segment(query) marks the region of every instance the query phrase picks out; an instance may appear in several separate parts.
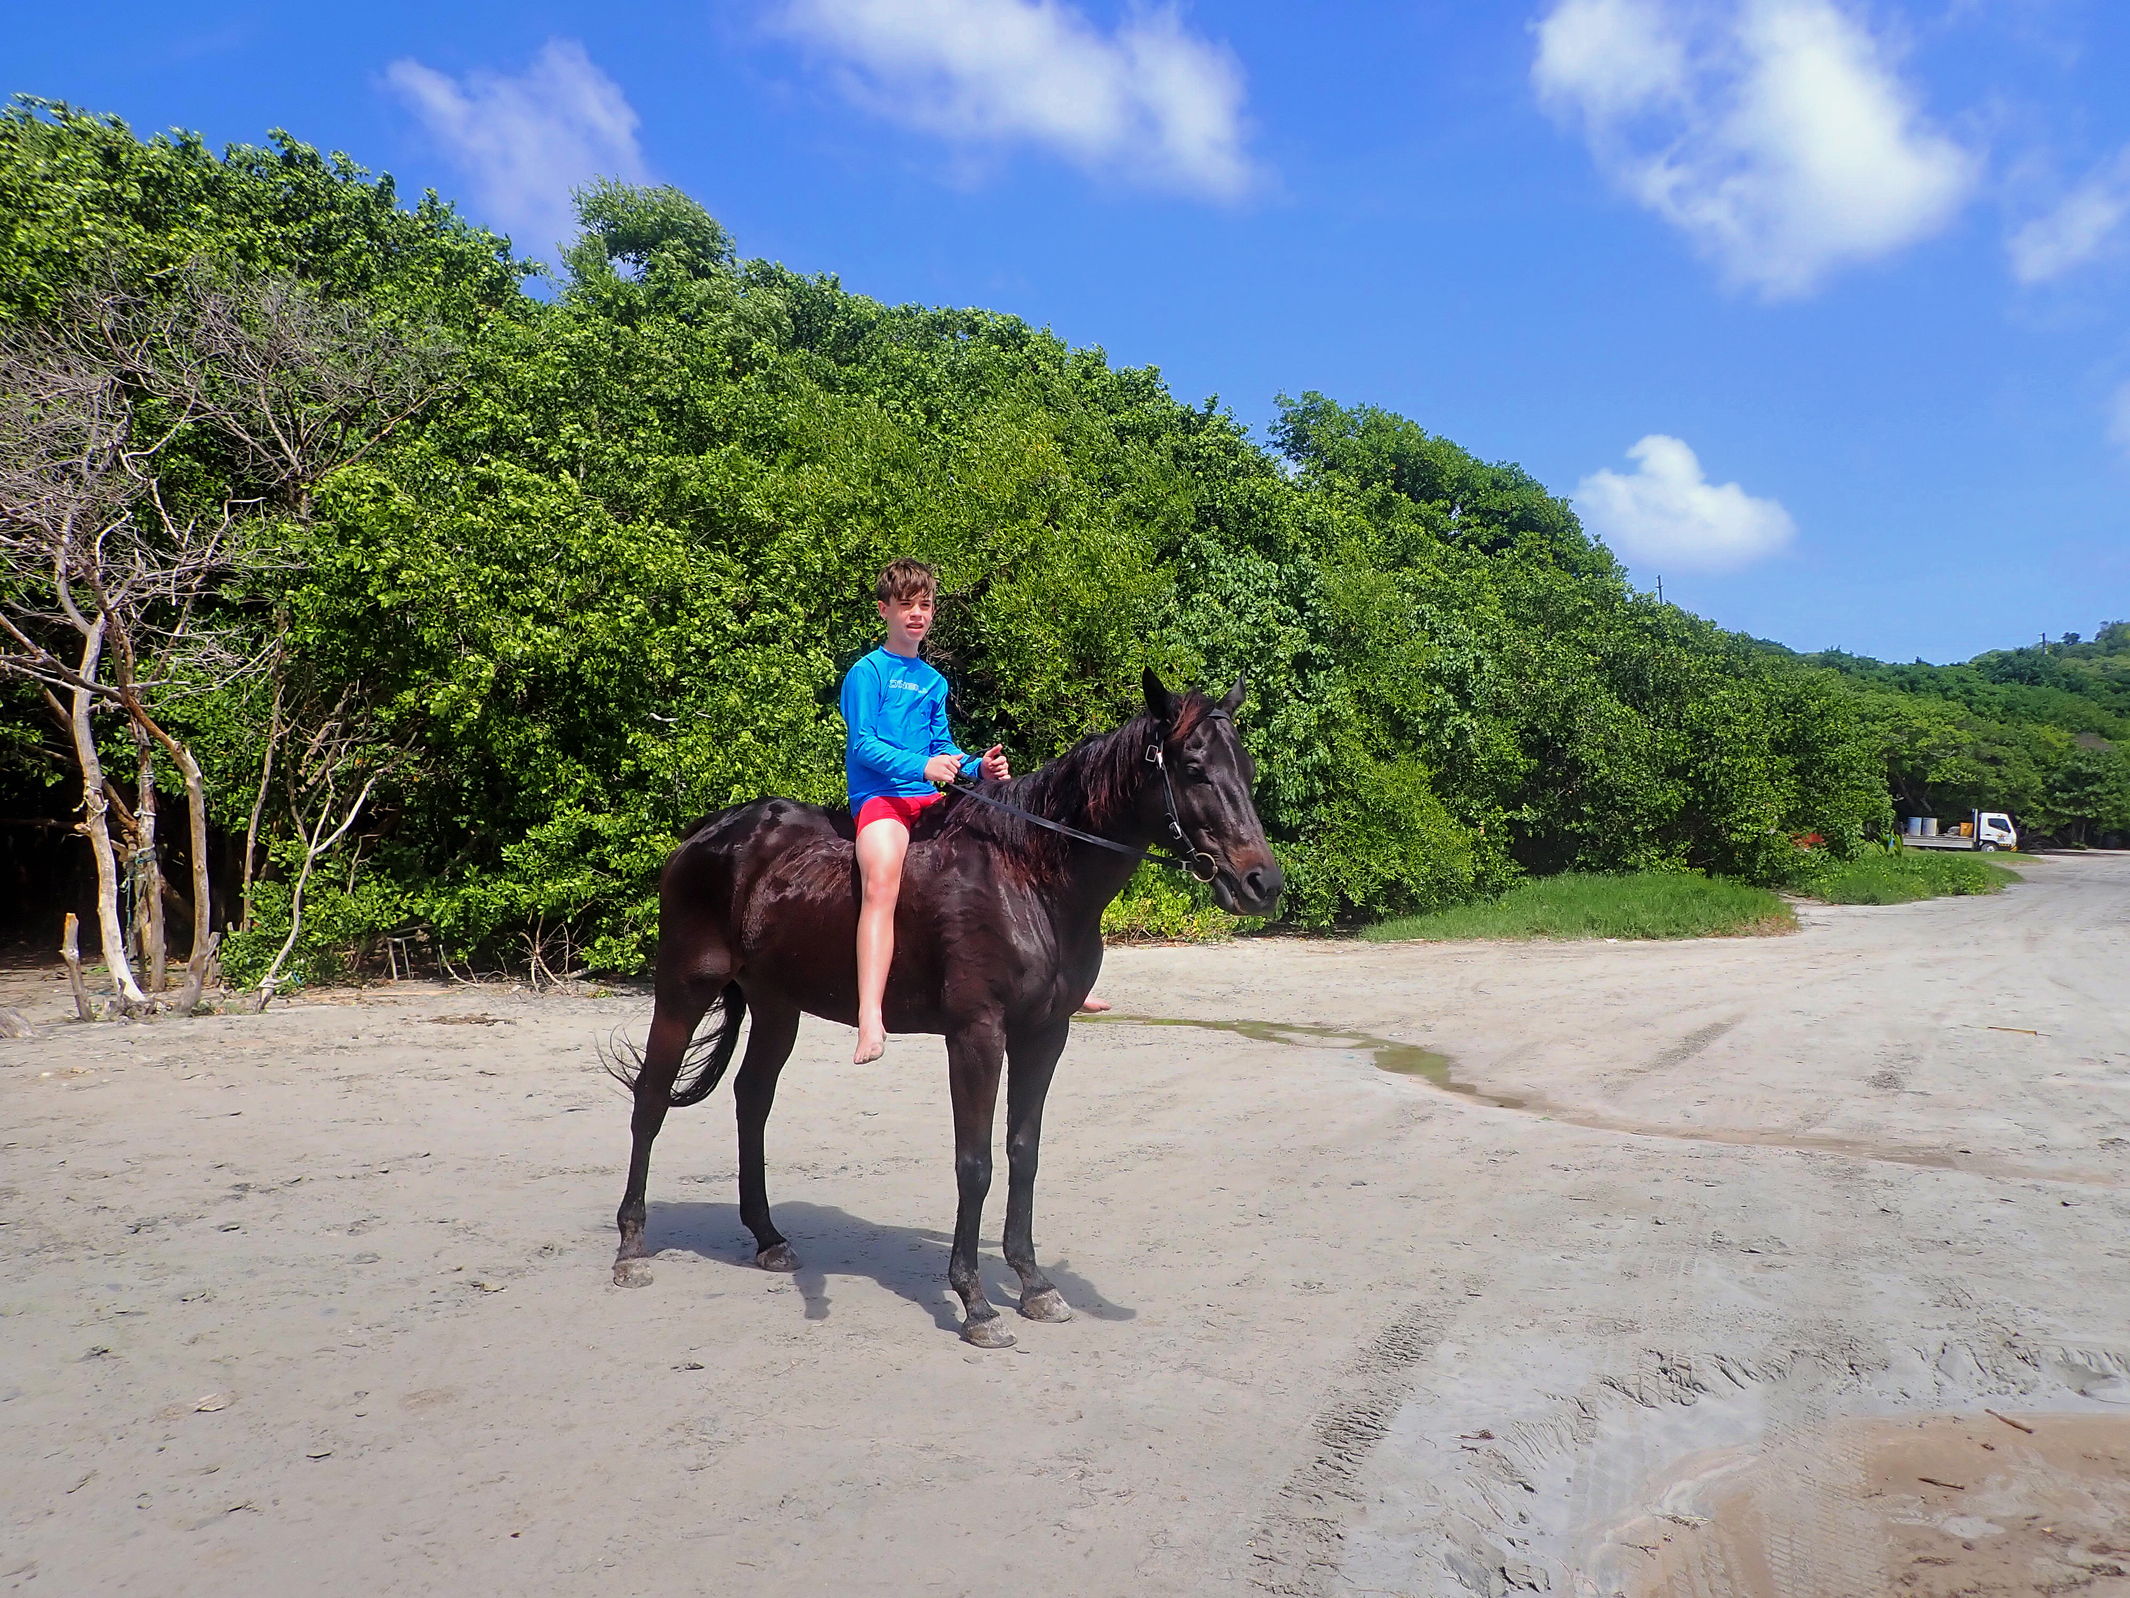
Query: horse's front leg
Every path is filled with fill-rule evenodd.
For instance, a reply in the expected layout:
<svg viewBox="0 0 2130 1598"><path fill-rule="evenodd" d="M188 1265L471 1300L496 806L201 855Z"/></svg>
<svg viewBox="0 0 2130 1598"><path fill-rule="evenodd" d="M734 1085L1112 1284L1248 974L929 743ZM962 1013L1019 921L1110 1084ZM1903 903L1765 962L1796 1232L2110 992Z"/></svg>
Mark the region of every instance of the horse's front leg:
<svg viewBox="0 0 2130 1598"><path fill-rule="evenodd" d="M1004 1031L999 1017L986 1016L961 1025L948 1036L950 1083L955 1129L958 1208L948 1278L966 1308L962 1339L980 1348L1009 1348L1015 1340L1000 1324L997 1310L987 1301L980 1279L977 1254L982 1211L991 1180L991 1138L997 1089L1004 1053Z"/></svg>
<svg viewBox="0 0 2130 1598"><path fill-rule="evenodd" d="M798 1258L773 1223L766 1194L765 1132L779 1077L794 1044L799 1026L799 1010L781 1000L765 997L754 1004L748 1046L733 1088L737 1129L740 1220L754 1235L758 1250L756 1263L766 1271L789 1272L799 1269Z"/></svg>
<svg viewBox="0 0 2130 1598"><path fill-rule="evenodd" d="M1069 1021L1063 1020L1012 1037L1009 1046L1007 1158L1009 1167L1009 1190L1004 1235L1004 1256L1022 1280L1020 1312L1026 1318L1050 1323L1072 1319L1071 1309L1037 1263L1032 1235L1032 1209L1044 1104L1056 1066L1069 1035Z"/></svg>

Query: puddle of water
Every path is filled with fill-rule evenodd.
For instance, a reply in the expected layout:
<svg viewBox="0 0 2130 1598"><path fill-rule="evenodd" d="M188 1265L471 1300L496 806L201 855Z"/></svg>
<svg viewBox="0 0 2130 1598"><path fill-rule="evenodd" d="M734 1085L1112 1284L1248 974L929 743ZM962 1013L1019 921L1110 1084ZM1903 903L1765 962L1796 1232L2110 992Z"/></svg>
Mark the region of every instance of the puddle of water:
<svg viewBox="0 0 2130 1598"><path fill-rule="evenodd" d="M2022 1411L2009 1421L1987 1412L1835 1418L1821 1433L1650 1493L1643 1514L1609 1530L1577 1567L1598 1589L1646 1598L1686 1598L1715 1590L1750 1598L1858 1588L1925 1593L2121 1591L2119 1582L2096 1583L2093 1578L2121 1574L2126 1557L2122 1527L2130 1513L2130 1424L2110 1415ZM1783 1548L1801 1527L1817 1524L1821 1550Z"/></svg>
<svg viewBox="0 0 2130 1598"><path fill-rule="evenodd" d="M1451 1057L1422 1047L1339 1028L1302 1024L1243 1020L1223 1021L1113 1014L1076 1018L1076 1023L1101 1022L1183 1027L1234 1034L1257 1041L1309 1047L1326 1045L1371 1053L1378 1070L1421 1079L1441 1090L1459 1094L1498 1108L1524 1109L1522 1098L1491 1094L1453 1077Z"/></svg>
<svg viewBox="0 0 2130 1598"><path fill-rule="evenodd" d="M1451 1057L1414 1045L1341 1028L1250 1020L1224 1021L1108 1013L1074 1018L1076 1025L1101 1023L1193 1028L1242 1036L1256 1041L1303 1047L1333 1047L1370 1052L1378 1069L1422 1080L1434 1087L1494 1107L1515 1110L1595 1130L1673 1140L1833 1154L1924 1168L2095 1186L2121 1187L2119 1178L2090 1172L2034 1169L1991 1158L1933 1150L1872 1145L1841 1137L1765 1129L1691 1128L1635 1122L1529 1098L1488 1092L1453 1077Z"/></svg>

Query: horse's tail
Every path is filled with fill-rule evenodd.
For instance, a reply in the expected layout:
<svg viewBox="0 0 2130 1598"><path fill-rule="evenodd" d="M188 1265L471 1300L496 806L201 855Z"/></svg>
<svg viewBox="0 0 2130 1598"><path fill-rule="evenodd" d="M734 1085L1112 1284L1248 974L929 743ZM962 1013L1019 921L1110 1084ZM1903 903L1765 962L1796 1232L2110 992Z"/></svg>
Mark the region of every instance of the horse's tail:
<svg viewBox="0 0 2130 1598"><path fill-rule="evenodd" d="M707 1030L699 1032L684 1048L681 1065L667 1099L670 1107L689 1107L700 1103L710 1096L728 1069L735 1053L746 1012L745 996L737 983L727 983L714 1006L717 1012ZM640 1050L617 1033L599 1056L608 1073L633 1091L645 1065Z"/></svg>

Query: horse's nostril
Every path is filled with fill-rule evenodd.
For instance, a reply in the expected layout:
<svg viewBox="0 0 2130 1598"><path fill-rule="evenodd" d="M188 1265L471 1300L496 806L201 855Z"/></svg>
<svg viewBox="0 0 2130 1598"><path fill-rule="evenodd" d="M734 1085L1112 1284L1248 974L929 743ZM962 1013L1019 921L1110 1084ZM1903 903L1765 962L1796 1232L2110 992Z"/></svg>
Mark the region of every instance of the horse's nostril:
<svg viewBox="0 0 2130 1598"><path fill-rule="evenodd" d="M1284 874L1275 862L1250 868L1239 876L1239 882L1242 892L1252 904L1261 907L1265 913L1281 898L1284 887Z"/></svg>

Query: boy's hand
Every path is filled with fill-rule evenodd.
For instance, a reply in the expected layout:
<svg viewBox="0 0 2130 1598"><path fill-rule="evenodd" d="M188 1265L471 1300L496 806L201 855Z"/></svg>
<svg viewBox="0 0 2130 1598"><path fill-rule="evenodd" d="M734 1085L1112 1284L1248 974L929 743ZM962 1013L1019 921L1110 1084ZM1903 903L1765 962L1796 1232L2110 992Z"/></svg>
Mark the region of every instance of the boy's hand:
<svg viewBox="0 0 2130 1598"><path fill-rule="evenodd" d="M1001 745L995 745L983 754L980 761L981 774L985 779L993 781L1004 781L1010 779L1010 769Z"/></svg>
<svg viewBox="0 0 2130 1598"><path fill-rule="evenodd" d="M960 773L962 765L960 757L949 754L940 754L929 758L924 769L924 778L936 787L944 788L952 783Z"/></svg>

